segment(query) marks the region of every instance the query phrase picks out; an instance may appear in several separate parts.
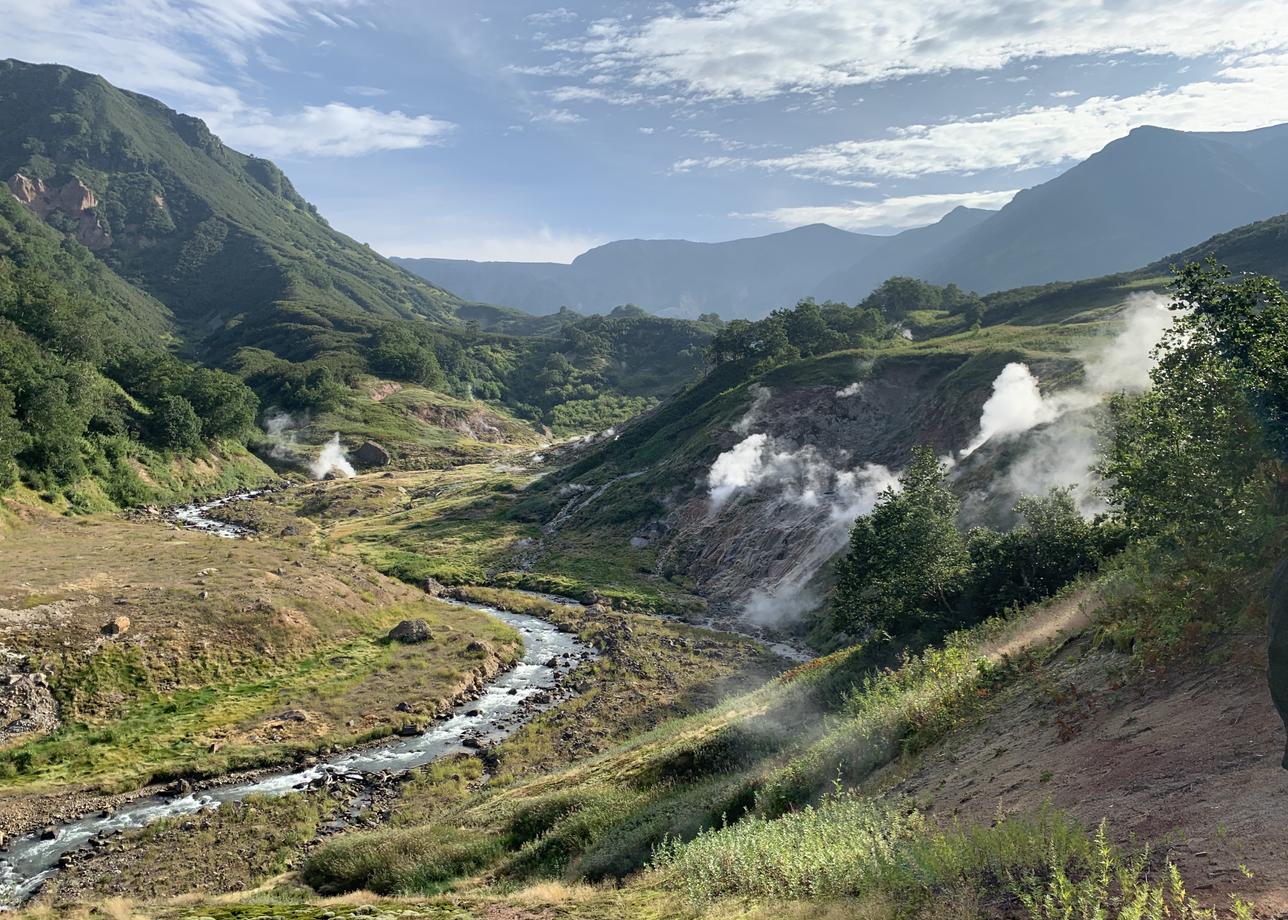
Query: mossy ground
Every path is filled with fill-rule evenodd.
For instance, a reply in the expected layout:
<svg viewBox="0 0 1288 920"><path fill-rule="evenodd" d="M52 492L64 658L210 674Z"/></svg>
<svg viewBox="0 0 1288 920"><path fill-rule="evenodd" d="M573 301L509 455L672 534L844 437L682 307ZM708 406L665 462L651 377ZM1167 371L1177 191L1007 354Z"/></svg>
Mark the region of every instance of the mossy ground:
<svg viewBox="0 0 1288 920"><path fill-rule="evenodd" d="M63 727L46 737L16 742L0 752L0 791L6 798L87 786L122 791L159 778L187 774L203 775L290 758L298 753L391 733L408 719L425 719L459 691L482 661L464 651L470 640L485 639L504 656L517 655L518 634L482 614L436 601L347 557L297 545L255 540L229 541L164 525L92 518L66 519L36 513L10 533L0 564L0 625L7 646L24 650L31 668L46 673L61 709ZM426 618L436 639L414 647L384 642L385 632L404 618ZM102 624L120 615L131 619L127 632L105 637ZM394 711L406 701L413 713Z"/></svg>

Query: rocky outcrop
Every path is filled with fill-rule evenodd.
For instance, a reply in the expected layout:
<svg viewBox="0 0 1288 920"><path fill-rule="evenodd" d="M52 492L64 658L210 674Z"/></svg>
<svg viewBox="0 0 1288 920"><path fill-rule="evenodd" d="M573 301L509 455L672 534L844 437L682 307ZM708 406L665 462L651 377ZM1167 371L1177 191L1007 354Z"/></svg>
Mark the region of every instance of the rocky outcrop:
<svg viewBox="0 0 1288 920"><path fill-rule="evenodd" d="M411 619L402 621L391 630L388 635L388 640L409 644L414 644L429 641L434 638L433 634L428 623L422 619Z"/></svg>
<svg viewBox="0 0 1288 920"><path fill-rule="evenodd" d="M1270 595L1268 677L1271 695L1276 707L1288 730L1288 559L1279 564L1272 581ZM1288 770L1288 744L1286 744L1283 765Z"/></svg>
<svg viewBox="0 0 1288 920"><path fill-rule="evenodd" d="M354 462L363 467L380 467L388 465L392 458L388 450L374 441L367 441L351 452L351 456Z"/></svg>
<svg viewBox="0 0 1288 920"><path fill-rule="evenodd" d="M103 625L101 632L105 635L110 636L115 636L123 634L128 631L131 625L131 621L129 617L121 615L115 618Z"/></svg>
<svg viewBox="0 0 1288 920"><path fill-rule="evenodd" d="M60 216L73 225L69 232L81 243L91 250L100 250L112 245L111 237L96 213L99 203L97 196L82 180L74 177L60 186L47 186L42 179L29 177L17 172L7 180L7 186L16 199L25 205L44 221L51 222L51 217Z"/></svg>
<svg viewBox="0 0 1288 920"><path fill-rule="evenodd" d="M434 426L454 431L468 438L485 443L503 443L507 441L504 421L496 416L481 409L436 405L417 406L413 411L422 420Z"/></svg>
<svg viewBox="0 0 1288 920"><path fill-rule="evenodd" d="M31 734L48 734L61 725L57 705L44 674L26 671L26 658L9 654L0 669L0 744Z"/></svg>

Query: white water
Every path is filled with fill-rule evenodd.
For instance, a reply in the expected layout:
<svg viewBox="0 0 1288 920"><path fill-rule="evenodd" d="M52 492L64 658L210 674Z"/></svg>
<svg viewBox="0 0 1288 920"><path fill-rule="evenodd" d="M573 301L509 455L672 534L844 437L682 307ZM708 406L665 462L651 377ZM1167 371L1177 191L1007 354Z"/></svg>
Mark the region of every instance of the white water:
<svg viewBox="0 0 1288 920"><path fill-rule="evenodd" d="M364 775L383 772L400 773L468 749L461 743L468 737L485 744L504 739L543 707L522 705L533 695L556 688L556 671L545 663L557 657L566 671L595 653L573 636L540 619L480 605L452 601L501 620L521 632L525 646L521 660L514 668L496 677L479 699L457 705L451 716L416 737L391 739L381 746L335 755L306 768L290 770L176 797L154 796L134 801L110 815L84 817L57 826L57 837L43 841L39 832L15 839L0 854L0 910L25 902L57 869L61 856L86 846L92 838L140 828L160 819L196 813L202 809L257 796L282 796L307 789L313 782L329 775L341 781L359 781ZM230 501L252 497L255 493L242 493L204 505L192 506L191 526L232 537L218 528L229 526L202 517L202 512Z"/></svg>
<svg viewBox="0 0 1288 920"><path fill-rule="evenodd" d="M172 512L171 516L186 528L214 534L221 537L232 539L245 537L254 533L251 529L238 525L217 520L207 516L210 511L234 502L249 500L268 491L260 489L241 492L222 498L202 503L195 503L179 507Z"/></svg>

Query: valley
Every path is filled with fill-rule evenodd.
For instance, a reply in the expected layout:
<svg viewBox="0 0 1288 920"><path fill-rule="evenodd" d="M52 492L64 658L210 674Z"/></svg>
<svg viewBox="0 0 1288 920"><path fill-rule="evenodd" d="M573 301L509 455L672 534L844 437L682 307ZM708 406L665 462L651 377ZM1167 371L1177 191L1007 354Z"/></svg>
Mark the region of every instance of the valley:
<svg viewBox="0 0 1288 920"><path fill-rule="evenodd" d="M1266 641L1288 614L1274 580L1288 551L1288 308L1282 127L1201 133L1138 127L992 212L963 206L899 234L857 234L820 224L724 243L637 239L600 245L569 264L390 259L332 227L272 161L227 147L200 119L71 67L6 60L0 69L0 457L0 912L27 920L396 920L708 920L859 917L871 920L1270 920L1288 914L1288 781L1283 770L1282 648Z"/></svg>

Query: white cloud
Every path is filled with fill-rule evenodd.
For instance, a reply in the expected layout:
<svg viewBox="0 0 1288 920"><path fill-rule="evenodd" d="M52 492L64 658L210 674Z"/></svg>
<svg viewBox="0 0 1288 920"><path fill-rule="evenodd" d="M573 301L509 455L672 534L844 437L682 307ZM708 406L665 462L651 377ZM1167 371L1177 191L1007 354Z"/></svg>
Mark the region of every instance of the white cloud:
<svg viewBox="0 0 1288 920"><path fill-rule="evenodd" d="M245 77L242 71L251 59L274 62L258 48L261 42L322 24L329 29L355 28L356 22L339 12L361 5L361 0L108 0L0 0L0 44L5 54L34 62L59 63L102 75L121 87L158 96L172 106L202 114L214 131L230 144L269 156L353 156L374 151L418 147L437 142L451 125L433 118L334 102L278 113L247 103L230 83ZM358 96L380 92L369 87L349 87Z"/></svg>
<svg viewBox="0 0 1288 920"><path fill-rule="evenodd" d="M913 125L894 130L889 138L847 141L811 148L792 155L756 161L759 167L806 177L835 179L856 176L910 177L941 173L970 173L988 169L1022 169L1056 165L1087 157L1135 127L1147 124L1183 130L1247 130L1288 121L1288 57L1260 56L1225 68L1214 78L1170 90L1160 89L1125 97L1092 97L1076 104L1026 108L1012 113L933 125Z"/></svg>
<svg viewBox="0 0 1288 920"><path fill-rule="evenodd" d="M569 125L584 122L585 118L579 114L567 109L549 109L532 114L529 119L535 123L544 123L558 125Z"/></svg>
<svg viewBox="0 0 1288 920"><path fill-rule="evenodd" d="M373 247L383 253L405 257L419 257L461 259L481 261L568 262L585 251L606 242L603 238L588 235L559 233L544 226L527 233L507 232L492 234L477 232L463 234L449 230L439 236L412 242L416 231L408 229L398 238L384 243L373 242Z"/></svg>
<svg viewBox="0 0 1288 920"><path fill-rule="evenodd" d="M856 201L841 205L784 207L762 212L730 215L736 217L771 220L782 225L795 227L815 223L824 223L845 229L900 228L923 226L934 222L958 206L991 209L999 209L1012 199L1018 190L1006 190L890 197L877 201Z"/></svg>
<svg viewBox="0 0 1288 920"><path fill-rule="evenodd" d="M1132 0L927 0L919 3L857 3L852 0L706 0L687 12L669 6L656 16L594 22L579 41L553 45L600 70L615 69L626 79L640 86L677 86L696 96L764 98L792 91L819 91L910 76L962 70L993 71L1013 62L1076 55L1171 55L1187 58L1234 52L1255 53L1288 46L1288 23L1281 0Z"/></svg>
<svg viewBox="0 0 1288 920"><path fill-rule="evenodd" d="M387 112L368 107L355 107L339 101L320 106L307 106L297 113L277 115L262 109L242 109L231 112L211 112L204 116L211 128L226 142L235 147L244 147L269 156L324 156L353 157L379 151L420 148L437 142L454 128L453 124L425 116L410 116L398 111Z"/></svg>
<svg viewBox="0 0 1288 920"><path fill-rule="evenodd" d="M580 18L575 11L562 7L552 9L532 13L524 18L530 24L543 25L572 22Z"/></svg>

